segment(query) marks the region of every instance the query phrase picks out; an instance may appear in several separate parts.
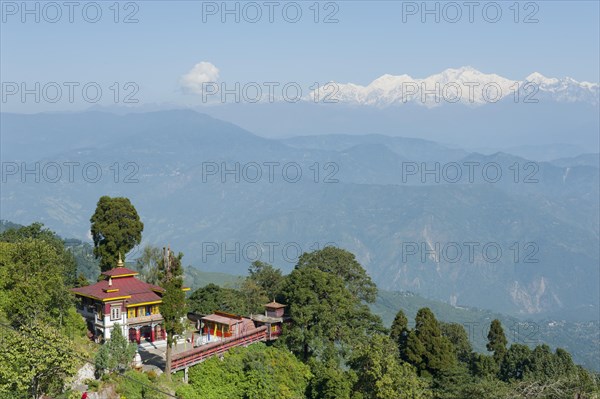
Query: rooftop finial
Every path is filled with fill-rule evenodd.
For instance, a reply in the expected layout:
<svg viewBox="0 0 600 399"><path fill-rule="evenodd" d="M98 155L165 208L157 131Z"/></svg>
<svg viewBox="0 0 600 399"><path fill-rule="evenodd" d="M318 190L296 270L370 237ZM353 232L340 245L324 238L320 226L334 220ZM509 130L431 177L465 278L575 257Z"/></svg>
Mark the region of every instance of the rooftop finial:
<svg viewBox="0 0 600 399"><path fill-rule="evenodd" d="M124 265L124 264L121 257L121 253L119 252L118 262L117 263L117 267L123 267Z"/></svg>

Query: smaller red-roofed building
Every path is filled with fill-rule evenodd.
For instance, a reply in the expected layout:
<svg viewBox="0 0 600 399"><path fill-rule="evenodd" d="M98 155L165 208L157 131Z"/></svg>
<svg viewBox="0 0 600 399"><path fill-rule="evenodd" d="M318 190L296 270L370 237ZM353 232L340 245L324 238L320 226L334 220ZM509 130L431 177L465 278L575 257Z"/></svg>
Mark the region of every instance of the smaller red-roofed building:
<svg viewBox="0 0 600 399"><path fill-rule="evenodd" d="M80 300L77 307L80 314L86 318L89 329L93 334L96 341L109 339L113 328L116 323L120 325L124 335L128 337L130 341L135 341L139 344L143 340L152 341L165 339L163 324L164 321L159 309L164 289L158 286L146 283L135 277L139 274L136 271L126 268L120 258L116 268L102 273L104 279L92 285L70 289Z"/></svg>
<svg viewBox="0 0 600 399"><path fill-rule="evenodd" d="M285 323L289 323L290 320L284 316L286 305L273 301L264 305L265 311L264 315L256 314L258 315L252 315L251 317L257 327L263 326L263 325L267 327L267 340L276 340L283 333L283 326Z"/></svg>
<svg viewBox="0 0 600 399"><path fill-rule="evenodd" d="M211 336L213 339L206 341L209 342L215 339L223 339L242 335L251 330L256 329L253 322L250 318L219 311L217 311L213 314L207 315L201 318L202 324L202 334L206 336Z"/></svg>
<svg viewBox="0 0 600 399"><path fill-rule="evenodd" d="M193 319L197 324L201 335L196 342L196 346L202 345L217 341L243 336L247 333L260 327L266 326L266 341L276 340L283 333L283 325L290 322L289 317L284 316L286 305L281 304L274 301L265 305L265 314L253 314L248 317L224 312L220 311L216 311L212 314L199 316Z"/></svg>
<svg viewBox="0 0 600 399"><path fill-rule="evenodd" d="M281 304L274 301L264 305L265 311L265 315L271 317L282 317L284 316L284 312L286 305Z"/></svg>

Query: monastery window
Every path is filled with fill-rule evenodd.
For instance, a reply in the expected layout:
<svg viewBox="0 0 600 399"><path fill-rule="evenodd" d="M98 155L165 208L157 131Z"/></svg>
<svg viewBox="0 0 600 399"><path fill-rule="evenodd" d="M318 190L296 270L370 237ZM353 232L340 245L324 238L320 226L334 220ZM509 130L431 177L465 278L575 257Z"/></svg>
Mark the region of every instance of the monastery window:
<svg viewBox="0 0 600 399"><path fill-rule="evenodd" d="M119 305L115 306L111 306L111 320L117 320L121 318L121 306Z"/></svg>

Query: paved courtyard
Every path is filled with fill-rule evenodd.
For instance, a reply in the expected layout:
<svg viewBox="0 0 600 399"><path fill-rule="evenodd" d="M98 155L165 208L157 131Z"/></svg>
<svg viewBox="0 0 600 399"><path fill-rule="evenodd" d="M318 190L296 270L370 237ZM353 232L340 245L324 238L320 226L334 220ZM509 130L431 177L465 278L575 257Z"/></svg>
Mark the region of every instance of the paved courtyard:
<svg viewBox="0 0 600 399"><path fill-rule="evenodd" d="M159 369L161 373L165 366L166 352L166 340L159 340L154 342L142 342L138 347L138 351L142 359L143 369L145 371L155 370ZM173 354L192 349L192 343L190 342L192 337L192 332L188 332L185 339L181 338L173 348ZM194 334L194 339L199 335L196 331Z"/></svg>

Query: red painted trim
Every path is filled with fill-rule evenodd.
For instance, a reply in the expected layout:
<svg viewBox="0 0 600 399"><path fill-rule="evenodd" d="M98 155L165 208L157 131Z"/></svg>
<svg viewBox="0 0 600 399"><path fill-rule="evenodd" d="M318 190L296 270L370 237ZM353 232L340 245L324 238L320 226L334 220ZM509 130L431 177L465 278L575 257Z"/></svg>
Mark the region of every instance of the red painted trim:
<svg viewBox="0 0 600 399"><path fill-rule="evenodd" d="M223 341L207 344L191 350L175 354L172 359L172 371L174 372L193 365L197 364L206 359L223 353L234 347L242 346L246 346L253 343L267 340L267 330L266 326L261 326L261 327L254 329L243 335L236 337L224 339Z"/></svg>

